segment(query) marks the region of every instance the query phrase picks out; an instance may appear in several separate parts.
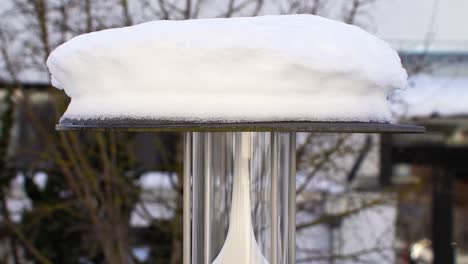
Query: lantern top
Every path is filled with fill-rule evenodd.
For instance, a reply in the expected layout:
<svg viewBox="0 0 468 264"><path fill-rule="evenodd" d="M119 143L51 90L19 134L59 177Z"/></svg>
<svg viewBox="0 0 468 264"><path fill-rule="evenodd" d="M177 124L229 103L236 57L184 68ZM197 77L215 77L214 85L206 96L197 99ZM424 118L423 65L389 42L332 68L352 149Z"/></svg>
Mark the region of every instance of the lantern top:
<svg viewBox="0 0 468 264"><path fill-rule="evenodd" d="M322 121L352 122L391 122L392 118L387 96L394 90L406 86L407 75L396 52L385 42L357 27L313 15L285 15L277 16L243 17L223 19L205 19L178 21L156 21L129 27L99 31L75 37L52 52L47 62L53 85L65 91L72 99L62 119L63 126L70 120L112 120L96 126L116 125L115 120L123 119L124 123L146 125L142 120L159 120L188 127L235 127L262 127L277 128L279 124L291 122L298 124L316 124ZM303 130L311 125L302 125Z"/></svg>
<svg viewBox="0 0 468 264"><path fill-rule="evenodd" d="M382 123L376 122L308 122L301 121L269 122L234 122L228 123L224 122L178 122L163 120L146 120L124 119L88 120L77 120L65 119L56 126L56 130L89 130L104 131L108 130L113 131L143 131L166 132L183 132L187 131L200 132L262 131L299 132L339 133L420 133L425 132L425 128L421 126L405 124Z"/></svg>

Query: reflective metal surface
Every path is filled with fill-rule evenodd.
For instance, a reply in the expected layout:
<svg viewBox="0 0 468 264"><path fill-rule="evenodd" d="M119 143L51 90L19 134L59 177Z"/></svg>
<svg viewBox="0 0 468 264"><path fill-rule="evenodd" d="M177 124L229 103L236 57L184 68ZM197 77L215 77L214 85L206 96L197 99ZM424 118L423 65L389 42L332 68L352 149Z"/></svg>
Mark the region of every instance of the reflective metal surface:
<svg viewBox="0 0 468 264"><path fill-rule="evenodd" d="M192 264L233 263L260 264L285 264L294 263L294 240L295 216L295 203L294 199L295 185L294 165L295 139L295 133L259 132L199 133L201 132L186 133L186 139L192 136L192 160L185 166L191 166L193 183L192 198L193 211L192 226Z"/></svg>
<svg viewBox="0 0 468 264"><path fill-rule="evenodd" d="M334 133L421 133L425 131L424 127L413 125L372 122L327 122L295 121L251 122L233 122L229 123L223 122L179 122L159 120L112 119L86 120L76 120L64 119L56 127L57 130L96 130L100 131L111 130L129 131L180 132L198 131L199 132L218 132L241 131L250 131L267 132L271 131L286 132L311 132Z"/></svg>
<svg viewBox="0 0 468 264"><path fill-rule="evenodd" d="M184 165L183 186L183 264L191 264L191 219L191 175L192 147L192 133L189 132L184 135L184 157L183 161Z"/></svg>

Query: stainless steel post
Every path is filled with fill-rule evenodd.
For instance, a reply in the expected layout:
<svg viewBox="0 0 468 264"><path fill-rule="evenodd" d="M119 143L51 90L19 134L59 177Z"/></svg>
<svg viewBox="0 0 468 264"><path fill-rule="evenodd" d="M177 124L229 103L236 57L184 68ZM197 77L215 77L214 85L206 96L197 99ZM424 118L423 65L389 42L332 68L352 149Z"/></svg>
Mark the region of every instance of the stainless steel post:
<svg viewBox="0 0 468 264"><path fill-rule="evenodd" d="M290 133L289 156L290 162L289 166L290 170L289 174L289 207L288 205L289 213L289 241L288 239L289 247L288 245L289 251L289 264L296 264L295 252L296 242L296 135L295 131Z"/></svg>
<svg viewBox="0 0 468 264"><path fill-rule="evenodd" d="M271 209L270 213L271 227L271 257L270 264L277 264L278 260L277 256L278 252L278 201L278 176L279 172L278 151L279 150L278 141L279 137L278 132L272 132L271 135L271 193Z"/></svg>
<svg viewBox="0 0 468 264"><path fill-rule="evenodd" d="M191 180L192 158L192 133L187 131L184 135L184 144L183 163L184 167L183 176L183 264L191 264Z"/></svg>
<svg viewBox="0 0 468 264"><path fill-rule="evenodd" d="M212 169L211 163L212 157L212 137L211 133L204 133L205 139L205 160L204 164L205 176L204 182L205 186L204 189L205 193L204 204L205 202L204 211L204 264L211 264L211 181L212 173L211 169Z"/></svg>

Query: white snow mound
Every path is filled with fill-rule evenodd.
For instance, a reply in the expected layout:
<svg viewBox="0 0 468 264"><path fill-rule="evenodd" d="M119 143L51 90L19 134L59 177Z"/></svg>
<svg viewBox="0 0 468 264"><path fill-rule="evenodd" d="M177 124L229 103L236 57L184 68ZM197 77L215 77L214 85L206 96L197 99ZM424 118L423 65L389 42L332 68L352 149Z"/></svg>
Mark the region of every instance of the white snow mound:
<svg viewBox="0 0 468 264"><path fill-rule="evenodd" d="M221 19L207 19L176 21L156 21L129 27L99 31L78 36L65 43L52 52L47 62L54 86L64 90L72 100L62 119L74 119L78 120L116 118L172 120L179 121L218 121L225 122L248 121L317 121L391 121L391 114L387 96L392 90L406 86L407 75L396 52L385 42L357 27L312 15L285 15Z"/></svg>

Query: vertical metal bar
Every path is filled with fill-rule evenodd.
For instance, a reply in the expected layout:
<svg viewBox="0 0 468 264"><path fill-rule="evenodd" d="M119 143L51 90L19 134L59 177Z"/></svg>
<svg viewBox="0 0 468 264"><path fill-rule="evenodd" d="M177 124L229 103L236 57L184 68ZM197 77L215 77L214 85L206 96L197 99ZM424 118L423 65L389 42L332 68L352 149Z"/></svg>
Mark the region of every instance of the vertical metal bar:
<svg viewBox="0 0 468 264"><path fill-rule="evenodd" d="M184 135L184 146L183 163L184 169L183 174L183 264L190 264L191 260L191 181L190 183L192 164L192 133L187 131Z"/></svg>
<svg viewBox="0 0 468 264"><path fill-rule="evenodd" d="M453 244L453 191L453 174L446 168L439 166L434 166L433 169L432 183L433 187L432 202L432 246L434 254L433 264L451 264L455 263L455 255Z"/></svg>
<svg viewBox="0 0 468 264"><path fill-rule="evenodd" d="M289 259L288 264L296 264L295 256L296 257L295 251L296 243L296 135L295 131L290 133L289 156L289 167L290 171L288 177L289 181L288 185L289 189L289 199L288 203L289 203L288 207L289 213L289 241L288 239L289 247L288 245L289 253Z"/></svg>
<svg viewBox="0 0 468 264"><path fill-rule="evenodd" d="M389 186L391 182L392 172L393 172L392 167L393 166L392 157L393 136L390 134L384 134L380 135L380 165L379 182L381 186Z"/></svg>
<svg viewBox="0 0 468 264"><path fill-rule="evenodd" d="M277 264L278 260L277 258L278 248L278 186L278 174L279 170L278 157L279 148L278 147L278 132L272 132L271 137L271 198L271 213L270 217L271 225L271 259L270 264Z"/></svg>
<svg viewBox="0 0 468 264"><path fill-rule="evenodd" d="M204 248L204 264L211 264L211 203L211 178L212 174L211 170L211 166L212 158L211 160L212 150L212 135L209 131L205 133L205 145L204 147L205 151L205 155L204 160L205 158L204 166L205 176L204 187L205 191L204 204L204 243L205 241Z"/></svg>

